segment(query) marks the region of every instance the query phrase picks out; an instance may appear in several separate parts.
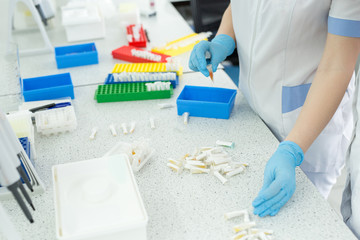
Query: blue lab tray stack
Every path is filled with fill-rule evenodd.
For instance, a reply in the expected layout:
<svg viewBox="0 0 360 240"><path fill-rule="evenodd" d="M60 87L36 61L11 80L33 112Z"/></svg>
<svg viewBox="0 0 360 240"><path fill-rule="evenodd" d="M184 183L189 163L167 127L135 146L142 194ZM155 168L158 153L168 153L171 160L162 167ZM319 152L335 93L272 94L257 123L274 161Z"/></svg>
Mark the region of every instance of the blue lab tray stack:
<svg viewBox="0 0 360 240"><path fill-rule="evenodd" d="M212 87L190 86L186 85L182 91L177 99L177 107L178 115L182 115L184 112L188 112L190 116L201 117L214 118L225 119L229 119L231 112L233 108L235 99L237 92L235 89L218 88Z"/></svg>
<svg viewBox="0 0 360 240"><path fill-rule="evenodd" d="M55 56L58 70L59 69L64 68L81 66L94 64L98 64L98 55L95 43L89 43L85 44L82 44L74 45L59 47L55 47Z"/></svg>
<svg viewBox="0 0 360 240"><path fill-rule="evenodd" d="M147 82L154 82L153 80L139 81L126 81L116 82L114 81L114 77L112 73L110 73L105 80L105 84L113 84L130 83ZM179 83L179 76L176 76L176 80L161 80L161 82L170 82L174 90ZM156 74L154 73L148 73L151 74Z"/></svg>

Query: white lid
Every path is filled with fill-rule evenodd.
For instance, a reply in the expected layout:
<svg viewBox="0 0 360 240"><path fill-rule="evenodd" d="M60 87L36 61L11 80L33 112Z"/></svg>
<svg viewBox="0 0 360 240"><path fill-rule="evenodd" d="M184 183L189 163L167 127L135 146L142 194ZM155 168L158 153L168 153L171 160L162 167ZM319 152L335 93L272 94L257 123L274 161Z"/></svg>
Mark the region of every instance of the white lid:
<svg viewBox="0 0 360 240"><path fill-rule="evenodd" d="M99 13L98 7L96 5L82 4L77 4L79 5L68 6L62 7L62 25L67 26L83 24L96 23L101 22L101 17Z"/></svg>
<svg viewBox="0 0 360 240"><path fill-rule="evenodd" d="M145 210L130 166L126 155L122 154L95 159L53 166L54 195L55 199L56 221L56 230L58 239L81 239L86 237L118 232L134 228L146 226L148 218Z"/></svg>

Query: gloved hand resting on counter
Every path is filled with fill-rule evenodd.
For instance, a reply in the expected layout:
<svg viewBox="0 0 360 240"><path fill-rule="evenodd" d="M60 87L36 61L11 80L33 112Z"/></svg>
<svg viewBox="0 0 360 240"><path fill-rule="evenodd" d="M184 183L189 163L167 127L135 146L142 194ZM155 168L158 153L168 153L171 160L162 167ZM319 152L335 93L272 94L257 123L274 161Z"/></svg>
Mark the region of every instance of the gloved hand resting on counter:
<svg viewBox="0 0 360 240"><path fill-rule="evenodd" d="M263 217L268 215L273 216L277 214L282 206L289 200L295 191L296 184L295 171L296 166L298 166L302 163L304 156L303 150L295 143L290 141L285 141L280 143L276 151L268 161L265 168L263 186L252 204L254 208L254 214Z"/></svg>
<svg viewBox="0 0 360 240"><path fill-rule="evenodd" d="M209 63L212 64L212 68L213 72L215 72L219 64L226 59L226 57L233 53L235 46L235 42L232 37L225 34L218 34L211 42L207 41L202 41L195 45L191 53L189 64L189 68L194 71L199 71L208 78L209 72L206 67ZM210 62L208 63L206 60L206 52L210 52Z"/></svg>

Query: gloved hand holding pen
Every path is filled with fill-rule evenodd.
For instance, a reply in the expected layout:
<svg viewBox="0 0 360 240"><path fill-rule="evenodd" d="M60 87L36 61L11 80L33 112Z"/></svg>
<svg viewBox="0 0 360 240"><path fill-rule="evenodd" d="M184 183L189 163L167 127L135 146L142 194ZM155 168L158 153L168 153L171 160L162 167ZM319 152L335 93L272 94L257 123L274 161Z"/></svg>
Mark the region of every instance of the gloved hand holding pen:
<svg viewBox="0 0 360 240"><path fill-rule="evenodd" d="M233 53L235 46L235 42L233 38L225 34L218 34L211 42L207 41L202 41L195 45L191 53L189 64L189 68L194 71L199 71L208 78L209 72L206 67L208 63L207 64L206 57L206 53L209 52L211 56L210 60L210 64L212 64L212 68L213 72L215 72L219 64L226 59L226 57Z"/></svg>
<svg viewBox="0 0 360 240"><path fill-rule="evenodd" d="M296 166L298 166L302 163L304 156L303 150L295 143L290 141L285 141L280 143L276 151L269 160L266 165L264 175L264 181L263 186L258 195L255 199L252 204L254 208L254 214L263 217L268 215L273 216L277 214L282 206L289 200L295 191L296 184L295 171Z"/></svg>

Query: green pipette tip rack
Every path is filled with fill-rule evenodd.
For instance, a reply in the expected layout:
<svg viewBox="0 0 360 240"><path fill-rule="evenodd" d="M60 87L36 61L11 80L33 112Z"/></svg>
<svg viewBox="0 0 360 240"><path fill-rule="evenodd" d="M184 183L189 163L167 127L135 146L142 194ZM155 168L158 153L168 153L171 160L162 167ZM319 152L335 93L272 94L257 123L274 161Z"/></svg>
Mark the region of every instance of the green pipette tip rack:
<svg viewBox="0 0 360 240"><path fill-rule="evenodd" d="M173 89L171 85L169 90L147 91L146 88L145 82L140 82L138 83L111 84L99 85L95 93L94 99L99 103L109 102L126 101L146 100L155 99L161 99L170 98L173 93Z"/></svg>

